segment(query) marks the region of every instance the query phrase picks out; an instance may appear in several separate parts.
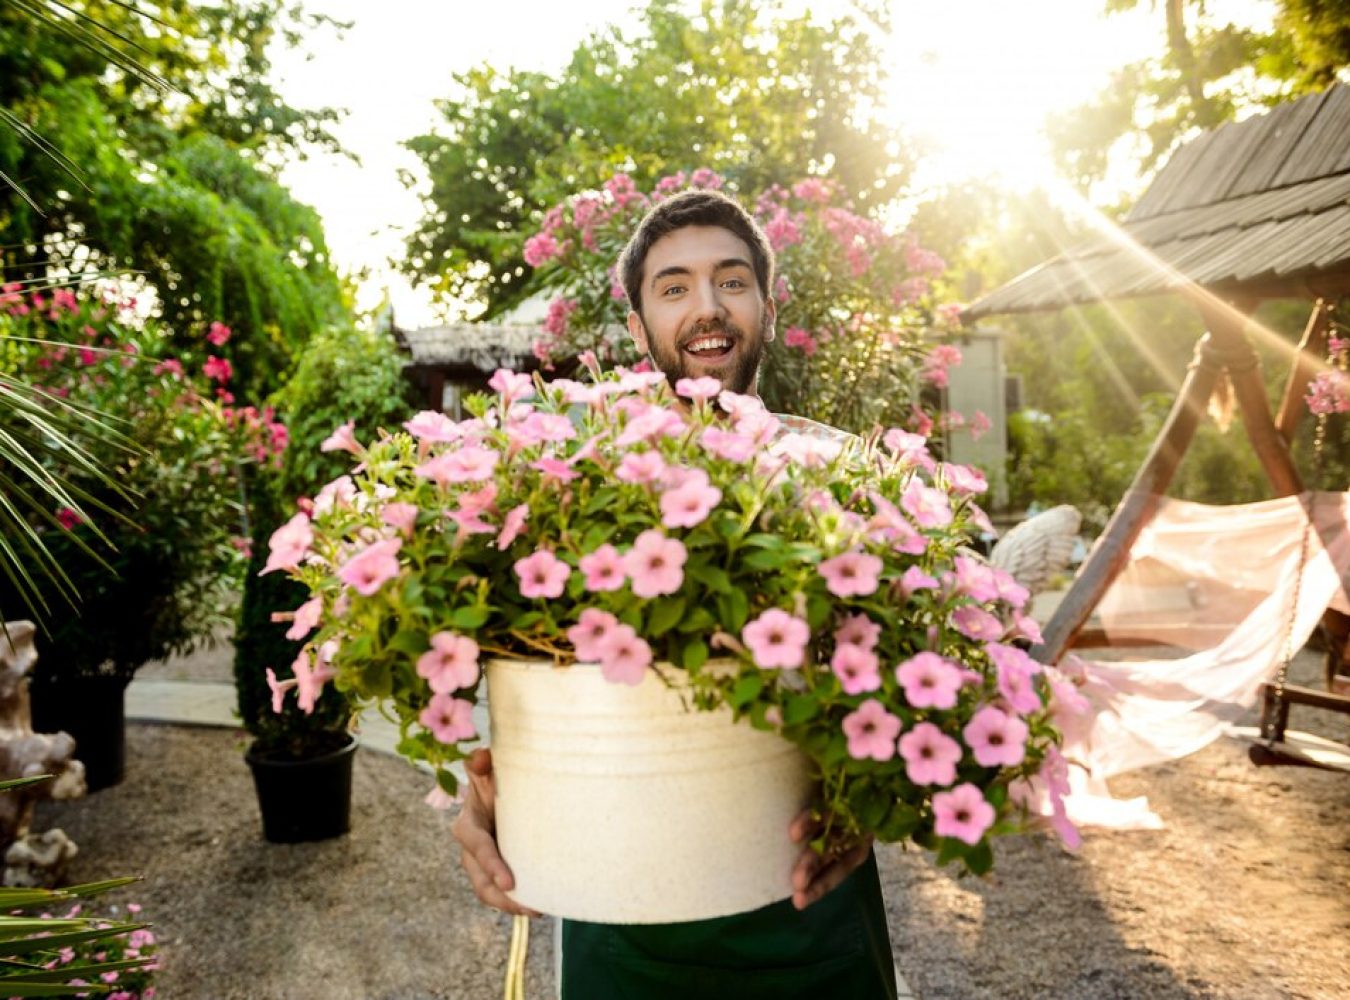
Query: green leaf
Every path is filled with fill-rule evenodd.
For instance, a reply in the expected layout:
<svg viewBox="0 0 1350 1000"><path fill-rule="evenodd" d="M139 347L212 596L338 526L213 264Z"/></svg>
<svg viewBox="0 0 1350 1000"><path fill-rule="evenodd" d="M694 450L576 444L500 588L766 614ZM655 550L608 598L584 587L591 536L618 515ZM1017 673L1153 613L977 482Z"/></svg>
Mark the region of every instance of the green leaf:
<svg viewBox="0 0 1350 1000"><path fill-rule="evenodd" d="M749 616L749 599L744 590L738 588L718 597L717 602L719 610L719 616L724 626L733 633L739 633L744 626Z"/></svg>
<svg viewBox="0 0 1350 1000"><path fill-rule="evenodd" d="M658 599L650 605L645 634L649 639L660 637L670 630L681 619L685 606L684 596L676 594Z"/></svg>
<svg viewBox="0 0 1350 1000"><path fill-rule="evenodd" d="M682 654L682 664L685 669L691 671L696 670L704 664L708 658L709 652L707 644L700 638L695 638L685 645Z"/></svg>
<svg viewBox="0 0 1350 1000"><path fill-rule="evenodd" d="M690 567L687 571L688 575L695 580L702 583L710 589L717 593L722 594L728 593L731 589L731 580L726 571L716 566L701 563Z"/></svg>
<svg viewBox="0 0 1350 1000"><path fill-rule="evenodd" d="M450 616L449 621L452 627L459 629L470 631L480 628L488 619L490 615L490 609L477 606L466 606L456 609Z"/></svg>
<svg viewBox="0 0 1350 1000"><path fill-rule="evenodd" d="M917 827L920 820L919 813L906 803L897 801L892 804L890 811L876 831L878 838L885 842L896 842L906 839Z"/></svg>
<svg viewBox="0 0 1350 1000"><path fill-rule="evenodd" d="M887 815L891 804L888 796L869 781L861 780L855 782L849 792L847 799L850 808L860 824L865 830L874 831L878 829Z"/></svg>
<svg viewBox="0 0 1350 1000"><path fill-rule="evenodd" d="M707 632L713 630L717 624L717 620L706 607L700 605L688 610L677 626L677 630L682 633L699 632Z"/></svg>
<svg viewBox="0 0 1350 1000"><path fill-rule="evenodd" d="M544 617L543 613L538 611L528 611L516 617L513 621L511 627L516 630L525 630L532 627L542 621Z"/></svg>
<svg viewBox="0 0 1350 1000"><path fill-rule="evenodd" d="M737 707L743 708L755 699L764 688L765 681L763 675L757 671L745 675L739 678L733 687L731 698L732 704Z"/></svg>
<svg viewBox="0 0 1350 1000"><path fill-rule="evenodd" d="M943 866L958 858L966 855L968 847L963 841L952 837L942 837L936 860L937 866Z"/></svg>
<svg viewBox="0 0 1350 1000"><path fill-rule="evenodd" d="M741 560L742 564L755 570L771 570L780 568L786 563L786 554L780 550L761 549L743 556Z"/></svg>
<svg viewBox="0 0 1350 1000"><path fill-rule="evenodd" d="M987 837L968 850L965 856L965 860L972 873L979 875L984 875L992 869L994 858L992 848Z"/></svg>
<svg viewBox="0 0 1350 1000"><path fill-rule="evenodd" d="M783 720L786 725L798 725L816 717L820 711L820 704L814 696L809 695L789 694L785 702L783 712Z"/></svg>
<svg viewBox="0 0 1350 1000"><path fill-rule="evenodd" d="M400 629L388 643L387 648L391 650L404 653L410 656L418 656L428 649L428 637L422 632L408 629Z"/></svg>
<svg viewBox="0 0 1350 1000"><path fill-rule="evenodd" d="M437 783L443 791L452 796L457 794L458 786L458 781L455 775L451 771L444 769L437 769L436 776Z"/></svg>
<svg viewBox="0 0 1350 1000"><path fill-rule="evenodd" d="M833 603L822 595L817 594L808 598L807 605L807 618L808 624L813 631L821 628L829 618L833 610Z"/></svg>

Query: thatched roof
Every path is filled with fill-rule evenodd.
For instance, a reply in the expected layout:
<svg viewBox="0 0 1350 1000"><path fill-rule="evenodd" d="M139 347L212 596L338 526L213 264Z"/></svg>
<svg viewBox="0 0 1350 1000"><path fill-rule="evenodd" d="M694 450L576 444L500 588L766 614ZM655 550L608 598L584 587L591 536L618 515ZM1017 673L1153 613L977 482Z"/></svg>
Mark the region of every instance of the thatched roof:
<svg viewBox="0 0 1350 1000"><path fill-rule="evenodd" d="M1327 90L1278 107L1268 113L1204 133L1179 148L1122 224L1124 234L1147 253L1100 233L1022 275L974 303L962 315L967 320L1002 313L1040 311L1106 299L1166 292L1191 282L1216 291L1261 297L1335 295L1350 292L1350 87L1339 83Z"/></svg>

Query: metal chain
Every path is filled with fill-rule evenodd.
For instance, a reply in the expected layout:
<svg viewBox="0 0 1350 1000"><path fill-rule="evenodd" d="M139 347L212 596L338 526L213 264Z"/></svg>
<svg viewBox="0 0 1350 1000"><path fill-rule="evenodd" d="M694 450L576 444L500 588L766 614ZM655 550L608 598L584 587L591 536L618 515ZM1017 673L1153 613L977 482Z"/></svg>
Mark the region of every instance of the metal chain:
<svg viewBox="0 0 1350 1000"><path fill-rule="evenodd" d="M1296 651L1292 647L1293 634L1300 600L1302 579L1305 573L1315 510L1316 489L1320 481L1324 466L1324 453L1329 413L1324 411L1317 416L1313 445L1312 470L1312 483L1301 538L1298 571L1295 578L1290 609L1285 621L1285 631L1282 643L1282 661L1276 678L1273 703L1269 717L1262 717L1267 726L1261 734L1272 746L1275 741L1275 721L1283 710L1288 671ZM1328 306L1330 331L1335 329L1334 306Z"/></svg>

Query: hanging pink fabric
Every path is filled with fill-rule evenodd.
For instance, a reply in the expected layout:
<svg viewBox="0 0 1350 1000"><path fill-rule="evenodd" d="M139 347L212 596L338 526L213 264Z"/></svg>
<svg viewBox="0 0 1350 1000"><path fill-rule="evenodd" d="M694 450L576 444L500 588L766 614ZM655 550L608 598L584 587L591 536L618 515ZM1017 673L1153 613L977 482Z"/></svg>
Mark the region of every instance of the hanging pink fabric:
<svg viewBox="0 0 1350 1000"><path fill-rule="evenodd" d="M1083 662L1089 680L1083 690L1098 713L1086 736L1065 746L1065 757L1086 767L1071 767L1068 813L1074 823L1122 828L1158 828L1162 822L1143 799L1117 800L1106 789L1107 777L1191 754L1213 742L1254 705L1262 682L1275 678L1285 653L1286 635L1291 650L1302 648L1328 606L1350 614L1350 493L1321 492L1245 505L1210 506L1164 498L1156 516L1132 547L1130 563L1099 605L1100 622L1110 640L1149 640L1196 651L1179 659ZM1312 518L1306 559L1299 558L1309 510Z"/></svg>

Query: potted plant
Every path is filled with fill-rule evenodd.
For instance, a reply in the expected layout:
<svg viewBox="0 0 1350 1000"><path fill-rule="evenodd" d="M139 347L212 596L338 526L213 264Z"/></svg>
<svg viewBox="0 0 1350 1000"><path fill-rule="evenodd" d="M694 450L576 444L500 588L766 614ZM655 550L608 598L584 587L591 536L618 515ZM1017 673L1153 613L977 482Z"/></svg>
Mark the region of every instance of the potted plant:
<svg viewBox="0 0 1350 1000"><path fill-rule="evenodd" d="M2 305L10 332L3 345L7 364L35 389L38 403L54 411L73 406L101 414L103 422L72 430L73 441L102 460L108 475L100 479L76 453L48 451L40 473L70 482L85 514L64 506L52 510L32 485L18 488L34 499L28 517L61 574L35 582L38 601L48 609L59 609L67 594L77 595L72 611L43 616L42 656L30 682L35 731L67 731L75 738L91 791L120 782L124 766L123 692L137 669L146 662L192 649L228 617L243 564L238 545L240 467L273 460L285 442L285 430L266 413L232 406L229 364L211 353L231 332L217 323L204 334L203 350L196 356L170 355L168 330L137 315L134 300L61 289L8 293ZM19 579L8 573L0 582L0 608L18 604L24 595ZM105 424L119 433L126 447L107 450Z"/></svg>
<svg viewBox="0 0 1350 1000"><path fill-rule="evenodd" d="M963 550L970 527L986 521L973 499L986 485L975 470L935 461L921 436L897 428L847 443L785 428L757 399L723 391L711 378L668 384L659 372L604 375L591 382L541 382L500 370L490 383L498 395L471 399L468 421L422 412L399 432L365 444L346 426L333 439L360 463L271 536L268 561L308 587L306 672L274 685L310 701L329 682L361 707L381 703L402 726L401 752L436 769L435 801L457 791L450 767L478 738L471 714L486 666L497 782L498 837L522 904L581 919L662 922L715 915L662 909L666 888L689 882L728 913L787 895L786 824L764 824L765 814L790 816L807 788L818 794L827 823L820 849L838 832L915 842L976 873L990 869L992 836L1020 827L1033 797L1046 792L1057 828L1074 838L1062 808L1063 770L1054 715L1081 707L1071 680L1032 661L1015 642L1037 632L1022 610L1027 591ZM650 824L644 786L702 766L709 800L728 803L721 812L687 800L666 804L663 823ZM748 736L735 795L715 786L739 767L672 719L702 725L684 706L724 713L719 729ZM740 839L754 844L708 877L705 852L684 853L661 829L689 832L695 816L723 860ZM655 724L680 740L624 750L609 730L642 737ZM555 689L571 676L584 691L550 702L529 692L530 676ZM641 894L647 910L614 914L608 907L658 878L664 892ZM607 794L617 783L630 791L631 810ZM744 881L734 900L710 883ZM617 870L628 882L619 894L609 880Z"/></svg>
<svg viewBox="0 0 1350 1000"><path fill-rule="evenodd" d="M261 470L251 483L252 553L235 636L235 672L239 714L252 740L244 756L254 777L265 839L279 843L325 839L349 831L352 765L357 744L350 731L350 710L346 696L331 688L301 706L274 698L269 682L292 674L297 664L303 675L306 614L293 615L308 597L306 588L280 573L268 573L267 539L302 506L310 511L322 484L345 469L345 456L323 446L333 426L346 420L394 424L410 413L400 363L391 343L380 333L336 326L314 335L293 375L274 399L293 441L283 461L275 471Z"/></svg>

